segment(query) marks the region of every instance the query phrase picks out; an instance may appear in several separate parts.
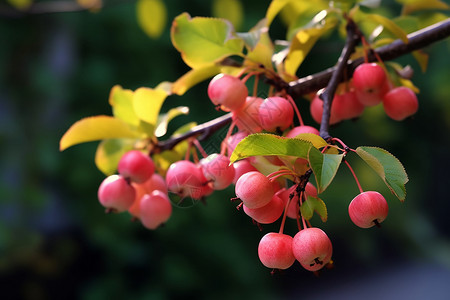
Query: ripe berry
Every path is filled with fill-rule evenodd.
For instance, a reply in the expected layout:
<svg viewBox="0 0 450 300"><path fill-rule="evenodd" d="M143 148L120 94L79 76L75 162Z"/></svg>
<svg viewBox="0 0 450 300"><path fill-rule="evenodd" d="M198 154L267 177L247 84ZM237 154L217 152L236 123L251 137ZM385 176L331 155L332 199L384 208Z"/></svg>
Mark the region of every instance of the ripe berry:
<svg viewBox="0 0 450 300"><path fill-rule="evenodd" d="M243 106L246 98L248 95L248 91L246 85L239 79L235 77L229 75L223 74L217 74L210 82L208 88L208 95L213 104L219 107L225 111L233 111Z"/></svg>
<svg viewBox="0 0 450 300"><path fill-rule="evenodd" d="M259 118L261 126L264 130L273 132L277 130L281 130L282 131L288 128L293 122L294 110L290 102L284 98L275 96L267 98L263 101L259 107Z"/></svg>
<svg viewBox="0 0 450 300"><path fill-rule="evenodd" d="M336 94L333 101L332 105L335 113L339 118L343 120L347 120L359 117L364 111L365 107L358 99L356 94L353 90L342 94Z"/></svg>
<svg viewBox="0 0 450 300"><path fill-rule="evenodd" d="M232 111L232 119L236 124L236 125L240 131L244 131L248 133L254 133L261 132L262 128L259 117L259 108L264 99L257 97L247 97L243 106L236 110Z"/></svg>
<svg viewBox="0 0 450 300"><path fill-rule="evenodd" d="M247 132L242 131L238 131L238 132L230 136L225 140L222 142L226 143L227 153L228 157L230 157L235 148L239 142L247 136L250 134Z"/></svg>
<svg viewBox="0 0 450 300"><path fill-rule="evenodd" d="M418 100L415 93L409 88L401 86L393 89L384 95L383 102L383 106L386 113L389 117L395 120L400 121L416 113L418 109Z"/></svg>
<svg viewBox="0 0 450 300"><path fill-rule="evenodd" d="M233 166L235 170L235 174L233 179L233 183L236 183L239 178L244 174L251 171L257 171L257 169L252 165L250 163L247 159L244 159L237 162L233 163Z"/></svg>
<svg viewBox="0 0 450 300"><path fill-rule="evenodd" d="M318 135L320 135L319 131L315 128L311 126L304 125L302 126L298 126L291 129L286 135L286 137L291 138L295 137L300 134L303 133L310 133Z"/></svg>
<svg viewBox="0 0 450 300"><path fill-rule="evenodd" d="M140 202L142 198L145 194L151 194L154 190L158 190L163 192L167 194L168 192L167 186L165 180L160 174L154 173L148 180L141 184L133 183L132 184L136 191L136 195L135 200L132 205L128 210L129 213L136 218L140 219Z"/></svg>
<svg viewBox="0 0 450 300"><path fill-rule="evenodd" d="M358 99L363 105L368 106L372 106L376 105L381 102L385 91L385 83L387 79L384 69L376 63L363 63L356 68L353 75L353 85L355 89Z"/></svg>
<svg viewBox="0 0 450 300"><path fill-rule="evenodd" d="M234 177L235 171L233 165L230 166L230 160L225 156L220 154L214 153L205 158L200 160L199 164L204 175L207 181L211 183L214 190L220 190L224 189L229 186L232 182Z"/></svg>
<svg viewBox="0 0 450 300"><path fill-rule="evenodd" d="M269 179L258 171L254 171L243 174L237 181L235 187L236 196L241 199L244 204L249 208L257 208L262 207L270 202L274 194L273 185Z"/></svg>
<svg viewBox="0 0 450 300"><path fill-rule="evenodd" d="M141 198L140 203L140 219L145 228L151 229L155 229L165 222L170 218L172 211L172 206L168 197L164 192L158 190L154 190L151 194L146 194Z"/></svg>
<svg viewBox="0 0 450 300"><path fill-rule="evenodd" d="M293 254L292 247L292 237L288 235L279 233L272 232L266 234L260 241L258 248L258 254L259 258L263 265L269 268L278 269L286 269L290 267L295 262L295 258Z"/></svg>
<svg viewBox="0 0 450 300"><path fill-rule="evenodd" d="M166 180L167 186L169 191L178 194L182 198L189 197L195 199L199 199L212 191L212 189L208 187L207 181L199 167L192 162L186 160L182 160L174 163L170 166L166 174Z"/></svg>
<svg viewBox="0 0 450 300"><path fill-rule="evenodd" d="M384 197L380 193L373 191L368 191L359 194L352 200L348 208L349 215L354 224L362 228L369 228L375 225L379 226L380 223L384 221L388 214L388 205Z"/></svg>
<svg viewBox="0 0 450 300"><path fill-rule="evenodd" d="M310 112L312 117L316 122L320 124L322 119L323 109L323 102L321 98L320 100L319 94L316 94L316 95L313 99L310 105ZM339 122L343 120L337 115L335 107L335 103L334 99L331 106L330 119L330 126Z"/></svg>
<svg viewBox="0 0 450 300"><path fill-rule="evenodd" d="M331 260L332 252L332 244L325 232L318 228L307 228L298 232L293 239L292 248L294 256L304 268L310 271L318 271L323 267Z"/></svg>
<svg viewBox="0 0 450 300"><path fill-rule="evenodd" d="M141 152L137 150L133 150L124 154L121 158L118 165L118 171L123 177L128 178L133 182L140 183L144 182L149 179L154 172L154 164L150 157Z"/></svg>
<svg viewBox="0 0 450 300"><path fill-rule="evenodd" d="M103 206L109 210L112 210L116 212L121 212L125 211L132 205L135 198L136 193L135 189L131 186L123 176L119 175L111 175L104 179L99 187L98 192L98 198L100 202Z"/></svg>
<svg viewBox="0 0 450 300"><path fill-rule="evenodd" d="M284 210L284 202L278 195L274 195L269 203L259 208L248 208L244 203L243 208L244 212L250 217L257 222L263 224L270 224L274 222L279 219L282 214Z"/></svg>

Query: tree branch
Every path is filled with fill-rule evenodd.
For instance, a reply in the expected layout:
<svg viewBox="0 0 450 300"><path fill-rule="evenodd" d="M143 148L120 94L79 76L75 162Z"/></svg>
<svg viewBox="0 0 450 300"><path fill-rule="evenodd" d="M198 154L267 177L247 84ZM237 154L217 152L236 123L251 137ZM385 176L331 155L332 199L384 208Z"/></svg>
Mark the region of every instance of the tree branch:
<svg viewBox="0 0 450 300"><path fill-rule="evenodd" d="M374 50L380 57L383 61L391 60L411 52L428 46L436 42L444 39L450 36L450 19L445 20L408 35L409 42L406 44L400 40L396 40L392 43ZM306 94L316 91L326 86L329 82L332 76L336 71L340 64L336 66L312 75L290 82L287 92L294 99ZM180 142L188 138L199 135L202 140L217 130L231 122L231 114L227 114L195 127L190 131L178 137L159 142L155 146L155 151L161 151L171 149ZM365 61L363 57L355 60L346 62L347 64L342 63L344 69L343 72L347 72L348 76L352 75L355 68ZM368 57L369 61L376 61L375 55L371 52ZM328 136L327 131L322 132ZM343 79L341 75L338 81Z"/></svg>
<svg viewBox="0 0 450 300"><path fill-rule="evenodd" d="M331 107L334 96L336 90L338 85L342 80L345 69L346 66L351 54L354 52L355 47L359 41L360 37L357 33L357 28L355 23L350 19L348 19L346 29L347 34L346 41L345 45L338 60L336 68L332 74L327 86L324 92L319 97L323 100L323 111L322 118L320 126L320 136L326 140L331 137L329 134L329 124L331 112Z"/></svg>

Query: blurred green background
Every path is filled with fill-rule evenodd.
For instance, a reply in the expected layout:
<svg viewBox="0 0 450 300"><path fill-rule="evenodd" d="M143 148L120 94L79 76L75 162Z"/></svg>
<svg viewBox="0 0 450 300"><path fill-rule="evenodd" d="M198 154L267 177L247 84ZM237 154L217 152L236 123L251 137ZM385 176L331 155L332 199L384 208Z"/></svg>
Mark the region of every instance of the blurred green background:
<svg viewBox="0 0 450 300"><path fill-rule="evenodd" d="M173 81L188 70L170 42L170 20L185 10L195 17L212 15L211 1L164 1L168 7L168 22L162 35L156 39L149 38L137 24L135 1L106 1L100 11L25 15L13 13L3 1L0 10L0 299L171 299L175 298L216 299L244 298L373 299L447 299L450 279L450 198L448 194L450 162L448 155L450 147L450 41L446 40L426 49L430 56L429 69L424 75L410 54L397 61L415 68L414 82L420 89L420 110L413 118L400 123L388 119L380 106L368 109L359 121L342 123L331 131L355 149L359 145L378 146L387 149L402 161L410 177L407 200L402 204L392 196L377 176L355 157L349 157L365 189L382 191L390 205L390 214L381 229L361 230L352 224L346 212L348 204L357 193L357 187L344 166L323 197L328 206L329 220L324 225L316 216L311 222L326 231L333 242L335 269L323 271L318 279L297 264L288 270L274 275L258 261L257 250L259 238L280 225L264 226L261 233L243 212L238 212L228 198L235 196L232 188L210 196L206 205L199 204L188 208L175 208L170 221L162 228L152 232L131 221L128 214L106 215L97 200L97 189L104 176L94 166L94 155L97 143L86 143L59 153L59 139L72 123L86 116L112 113L107 101L111 87L117 84L129 89L145 86L153 87L163 80ZM178 125L194 120L200 123L220 115L210 104L206 94L206 83L202 83L182 97L170 96L163 108L181 105L190 106L191 114L177 119ZM341 41L331 39L318 44L301 69L301 74L306 75L334 65L342 45ZM242 1L245 17L240 29L247 30L263 17L269 1ZM270 34L276 38L284 38L284 29L278 18ZM204 144L207 150L215 148L223 131ZM307 101L299 101L305 120L310 120ZM295 234L295 222L287 222L286 233ZM399 7L386 0L386 9L397 13Z"/></svg>

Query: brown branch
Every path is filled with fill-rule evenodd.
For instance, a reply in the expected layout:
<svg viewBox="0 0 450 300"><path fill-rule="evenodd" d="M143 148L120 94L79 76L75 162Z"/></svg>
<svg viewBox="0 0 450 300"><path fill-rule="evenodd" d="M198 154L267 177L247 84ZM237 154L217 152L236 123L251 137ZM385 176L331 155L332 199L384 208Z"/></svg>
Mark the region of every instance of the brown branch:
<svg viewBox="0 0 450 300"><path fill-rule="evenodd" d="M329 124L331 112L331 107L335 92L339 83L342 81L344 72L348 61L356 46L360 39L360 37L357 33L358 30L355 23L350 19L348 19L346 29L347 34L346 41L345 45L338 60L336 68L332 74L327 86L324 92L319 96L323 101L323 111L322 118L320 126L320 136L326 140L330 138L329 131Z"/></svg>
<svg viewBox="0 0 450 300"><path fill-rule="evenodd" d="M385 46L376 49L375 52L384 60L391 60L411 52L428 46L436 42L444 39L450 36L450 19L445 20L408 35L409 42L406 45L402 40L397 40ZM306 94L316 91L327 86L333 74L339 66L339 65L289 83L289 87L287 91L294 99ZM205 138L217 130L231 122L231 114L227 114L195 127L190 131L178 137L157 143L154 148L161 151L173 148L177 143L194 136L201 136L201 138ZM348 61L348 64L343 64L345 68L344 72L347 72L348 76L352 75L355 68L359 65L364 62L364 58L360 58L353 61ZM377 61L373 53L367 58L371 61ZM341 80L344 78L337 78Z"/></svg>

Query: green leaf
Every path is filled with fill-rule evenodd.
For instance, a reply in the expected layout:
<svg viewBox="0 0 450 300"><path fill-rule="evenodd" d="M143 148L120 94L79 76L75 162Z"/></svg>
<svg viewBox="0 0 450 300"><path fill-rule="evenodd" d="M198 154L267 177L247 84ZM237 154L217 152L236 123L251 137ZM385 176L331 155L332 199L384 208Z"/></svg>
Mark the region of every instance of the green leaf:
<svg viewBox="0 0 450 300"><path fill-rule="evenodd" d="M306 201L304 201L300 207L300 211L302 215L302 217L306 219L306 220L310 220L312 217L314 212L316 212L320 217L323 222L326 222L328 214L327 213L327 208L324 202L319 198L308 196Z"/></svg>
<svg viewBox="0 0 450 300"><path fill-rule="evenodd" d="M379 175L383 180L391 191L399 200L404 201L406 196L406 190L405 185L408 181L408 176L402 164L398 159L386 150L376 147L358 147L355 152Z"/></svg>
<svg viewBox="0 0 450 300"><path fill-rule="evenodd" d="M214 0L212 6L212 14L214 17L226 19L230 21L236 29L240 28L242 24L244 17L243 7L241 1L237 0Z"/></svg>
<svg viewBox="0 0 450 300"><path fill-rule="evenodd" d="M268 32L267 22L264 18L254 27L250 31L246 33L237 33L244 41L248 50L244 63L246 66L253 65L257 65L261 64L269 69L273 69L272 62L272 58L274 51L274 46Z"/></svg>
<svg viewBox="0 0 450 300"><path fill-rule="evenodd" d="M136 4L137 21L142 30L151 38L158 38L162 33L164 29L167 22L167 10L165 5L162 0L138 0Z"/></svg>
<svg viewBox="0 0 450 300"><path fill-rule="evenodd" d="M107 139L100 142L97 148L95 158L95 163L98 169L102 172L107 176L111 175L115 173L120 159L127 151L132 150L134 145L136 141L135 139Z"/></svg>
<svg viewBox="0 0 450 300"><path fill-rule="evenodd" d="M388 18L385 17L377 14L363 14L363 16L364 20L368 20L373 22L382 26L404 42L404 43L408 43L408 39L407 34L403 29L394 22Z"/></svg>
<svg viewBox="0 0 450 300"><path fill-rule="evenodd" d="M166 113L159 116L155 132L155 137L160 137L164 136L167 132L167 128L170 121L176 117L180 115L187 115L189 112L189 108L185 106L181 106L170 109L167 113Z"/></svg>
<svg viewBox="0 0 450 300"><path fill-rule="evenodd" d="M273 155L282 156L293 156L306 159L309 151L313 146L310 142L294 138L286 138L271 134L260 133L258 134L252 134L241 140L235 148L230 158L230 163L252 156L269 156Z"/></svg>
<svg viewBox="0 0 450 300"><path fill-rule="evenodd" d="M449 5L439 0L398 0L396 1L402 4L403 4L402 14L407 15L417 11L432 10L436 9L439 10L447 10L449 9Z"/></svg>
<svg viewBox="0 0 450 300"><path fill-rule="evenodd" d="M172 92L178 95L182 95L192 87L201 82L219 73L220 73L220 67L216 65L209 65L194 69L189 71L173 83L172 88Z"/></svg>
<svg viewBox="0 0 450 300"><path fill-rule="evenodd" d="M343 154L323 154L315 148L311 147L308 154L308 160L311 168L315 176L316 181L317 185L318 193L322 193L329 185L332 181L336 174L341 162L342 162Z"/></svg>
<svg viewBox="0 0 450 300"><path fill-rule="evenodd" d="M162 106L167 96L167 92L161 89L140 88L135 91L133 98L133 104L134 110L139 119L148 123L155 126L157 122L159 113Z"/></svg>
<svg viewBox="0 0 450 300"><path fill-rule="evenodd" d="M241 38L236 38L232 24L228 20L200 17L191 18L188 13L183 13L175 18L172 25L171 32L172 43L180 53L185 63L194 69L213 64L221 60L226 57L233 55L242 55L244 43Z"/></svg>
<svg viewBox="0 0 450 300"><path fill-rule="evenodd" d="M60 141L60 152L74 145L86 142L108 139L119 138L137 138L141 135L137 131L133 130L128 124L121 120L113 117L100 115L98 116L83 118L72 125L63 136Z"/></svg>
<svg viewBox="0 0 450 300"><path fill-rule="evenodd" d="M319 149L328 145L326 141L321 137L318 135L311 133L301 133L294 137L295 138L310 142L315 147Z"/></svg>
<svg viewBox="0 0 450 300"><path fill-rule="evenodd" d="M109 98L109 103L112 107L113 111L113 115L117 118L122 120L134 126L139 126L140 121L135 112L133 106L133 91L127 89L123 89L120 85L115 85L111 90Z"/></svg>

